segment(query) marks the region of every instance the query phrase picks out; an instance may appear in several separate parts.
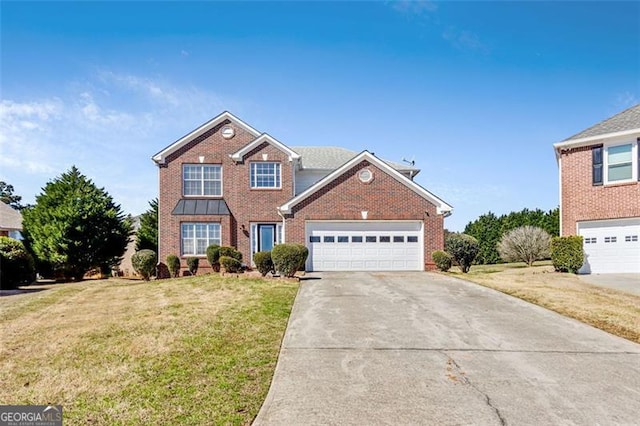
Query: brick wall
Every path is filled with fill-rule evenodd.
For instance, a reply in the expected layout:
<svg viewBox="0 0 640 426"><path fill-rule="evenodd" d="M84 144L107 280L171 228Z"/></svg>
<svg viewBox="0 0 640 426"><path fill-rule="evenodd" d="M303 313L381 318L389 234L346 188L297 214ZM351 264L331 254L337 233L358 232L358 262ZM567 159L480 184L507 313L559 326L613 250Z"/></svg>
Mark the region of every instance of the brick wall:
<svg viewBox="0 0 640 426"><path fill-rule="evenodd" d="M222 245L236 246L243 254L244 261L250 263L250 222L282 222L276 208L293 197L293 166L285 153L266 143L257 147L246 155L243 162L236 164L229 156L255 139L253 135L229 121L225 121L197 138L169 156L164 164L159 167L159 261L164 263L169 254L180 255L181 248L180 233L180 223L185 222L221 222ZM232 216L195 216L185 215L175 216L170 214L181 198L188 198L182 196L182 164L190 163L199 164L199 156L204 156L204 164L222 164L223 197L229 208ZM250 189L250 163L254 161L263 161L263 154L267 154L267 161L281 162L282 180L282 189ZM219 132L224 125L229 125L235 128L235 136L230 139L224 139ZM207 262L204 257L200 262L200 269L210 270ZM185 257L181 257L182 268L186 269Z"/></svg>
<svg viewBox="0 0 640 426"><path fill-rule="evenodd" d="M632 217L640 217L640 182L635 182L610 185L592 186L592 158L591 147L580 147L561 153L561 195L562 235L575 235L577 231L576 222L581 221L625 218Z"/></svg>
<svg viewBox="0 0 640 426"><path fill-rule="evenodd" d="M444 245L443 226L443 216L437 214L435 206L374 165L364 161L297 205L287 217L286 228L286 242L305 243L305 220L362 220L361 211L368 211L367 220L424 220L424 248L426 269L430 270L435 268L430 254L435 250L442 249ZM374 180L366 184L359 180L357 174L362 168L367 168L374 173Z"/></svg>

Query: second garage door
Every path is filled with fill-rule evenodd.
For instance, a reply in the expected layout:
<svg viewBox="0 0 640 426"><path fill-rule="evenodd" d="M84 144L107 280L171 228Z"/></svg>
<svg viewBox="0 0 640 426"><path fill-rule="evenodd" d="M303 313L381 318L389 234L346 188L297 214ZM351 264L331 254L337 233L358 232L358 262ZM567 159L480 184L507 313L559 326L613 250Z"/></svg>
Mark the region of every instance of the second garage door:
<svg viewBox="0 0 640 426"><path fill-rule="evenodd" d="M640 219L622 219L618 220L578 222L578 234L583 236L585 255L585 263L579 273L640 273Z"/></svg>
<svg viewBox="0 0 640 426"><path fill-rule="evenodd" d="M309 257L307 263L307 270L314 271L364 271L423 270L423 224L419 221L374 221L342 222L322 221L318 222L306 222L306 244L309 249Z"/></svg>

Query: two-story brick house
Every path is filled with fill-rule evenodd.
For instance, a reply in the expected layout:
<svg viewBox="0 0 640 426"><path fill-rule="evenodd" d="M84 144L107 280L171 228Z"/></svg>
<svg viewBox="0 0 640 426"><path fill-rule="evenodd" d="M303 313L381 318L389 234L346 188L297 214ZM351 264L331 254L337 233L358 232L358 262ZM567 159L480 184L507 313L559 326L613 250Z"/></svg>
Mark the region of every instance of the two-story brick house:
<svg viewBox="0 0 640 426"><path fill-rule="evenodd" d="M169 254L179 255L185 268L185 258L193 256L202 257L201 268L208 268L205 255L206 247L211 244L236 246L242 253L245 261L249 266L254 252L269 250L276 244L283 242L304 244L311 250L306 270L421 270L434 268L430 253L443 247L443 220L452 210L451 206L413 181L419 169L385 161L366 151L358 153L335 147L289 147L267 134L258 131L229 112L224 112L151 157L159 167L159 261L164 262Z"/></svg>
<svg viewBox="0 0 640 426"><path fill-rule="evenodd" d="M640 273L640 151L637 144L640 139L640 105L636 105L554 145L559 167L561 235L583 235L586 258L580 273Z"/></svg>

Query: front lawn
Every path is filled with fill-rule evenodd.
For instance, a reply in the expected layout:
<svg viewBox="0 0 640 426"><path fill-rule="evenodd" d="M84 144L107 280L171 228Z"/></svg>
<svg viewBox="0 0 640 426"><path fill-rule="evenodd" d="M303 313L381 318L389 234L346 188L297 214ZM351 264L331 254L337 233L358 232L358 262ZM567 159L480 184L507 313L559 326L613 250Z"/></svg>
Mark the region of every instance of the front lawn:
<svg viewBox="0 0 640 426"><path fill-rule="evenodd" d="M586 323L618 336L640 343L640 296L635 295L612 289L594 286L580 280L576 275L564 273L556 273L548 261L529 268L523 263L492 265L474 265L467 274L460 273L457 267L453 267L447 274L483 285L541 306Z"/></svg>
<svg viewBox="0 0 640 426"><path fill-rule="evenodd" d="M280 346L297 288L297 283L274 280L225 278L210 275L148 282L117 279L45 286L43 291L0 298L0 404L63 404L65 424L250 424L257 413L268 391Z"/></svg>

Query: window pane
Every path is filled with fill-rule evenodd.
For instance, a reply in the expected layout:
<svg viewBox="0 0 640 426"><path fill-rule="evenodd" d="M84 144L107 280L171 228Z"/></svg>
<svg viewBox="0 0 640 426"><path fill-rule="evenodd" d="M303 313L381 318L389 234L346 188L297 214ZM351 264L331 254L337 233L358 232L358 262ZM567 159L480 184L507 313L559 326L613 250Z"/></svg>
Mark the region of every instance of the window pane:
<svg viewBox="0 0 640 426"><path fill-rule="evenodd" d="M608 148L608 160L609 164L612 164L626 162L632 162L632 147L631 143L626 145L614 146Z"/></svg>
<svg viewBox="0 0 640 426"><path fill-rule="evenodd" d="M201 193L201 182L199 181L185 181L184 184L184 194L187 195L200 195Z"/></svg>
<svg viewBox="0 0 640 426"><path fill-rule="evenodd" d="M318 236L310 236L310 242L313 243L319 243L320 241L320 237Z"/></svg>
<svg viewBox="0 0 640 426"><path fill-rule="evenodd" d="M279 188L281 183L280 180L280 163L252 163L251 166L251 177L250 175L251 186L257 188Z"/></svg>
<svg viewBox="0 0 640 426"><path fill-rule="evenodd" d="M363 237L361 236L352 236L351 241L353 243L362 243L363 241Z"/></svg>
<svg viewBox="0 0 640 426"><path fill-rule="evenodd" d="M337 239L338 243L348 243L349 241L349 237L347 236L338 236Z"/></svg>
<svg viewBox="0 0 640 426"><path fill-rule="evenodd" d="M393 242L396 243L401 242L399 243L404 243L404 236L394 236L393 238Z"/></svg>
<svg viewBox="0 0 640 426"><path fill-rule="evenodd" d="M382 243L386 243L390 242L390 236L380 236L380 242Z"/></svg>
<svg viewBox="0 0 640 426"><path fill-rule="evenodd" d="M632 163L628 163L619 165L609 166L608 171L609 171L608 176L608 181L614 181L627 180L632 178Z"/></svg>
<svg viewBox="0 0 640 426"><path fill-rule="evenodd" d="M203 175L205 180L220 180L220 166L204 166L204 175Z"/></svg>
<svg viewBox="0 0 640 426"><path fill-rule="evenodd" d="M214 244L221 245L220 224L209 224L208 226L209 238L208 245L206 246Z"/></svg>
<svg viewBox="0 0 640 426"><path fill-rule="evenodd" d="M418 241L418 237L416 236L408 236L407 238L407 242L413 243L417 243Z"/></svg>
<svg viewBox="0 0 640 426"><path fill-rule="evenodd" d="M204 184L204 195L221 195L221 182L219 181L205 181Z"/></svg>
<svg viewBox="0 0 640 426"><path fill-rule="evenodd" d="M201 178L201 167L199 166L184 166L184 178L187 179L196 179L200 180Z"/></svg>
<svg viewBox="0 0 640 426"><path fill-rule="evenodd" d="M333 243L335 239L334 236L324 236L323 241L326 243Z"/></svg>
<svg viewBox="0 0 640 426"><path fill-rule="evenodd" d="M373 243L377 242L377 237L375 236L366 236L366 242L369 243Z"/></svg>

